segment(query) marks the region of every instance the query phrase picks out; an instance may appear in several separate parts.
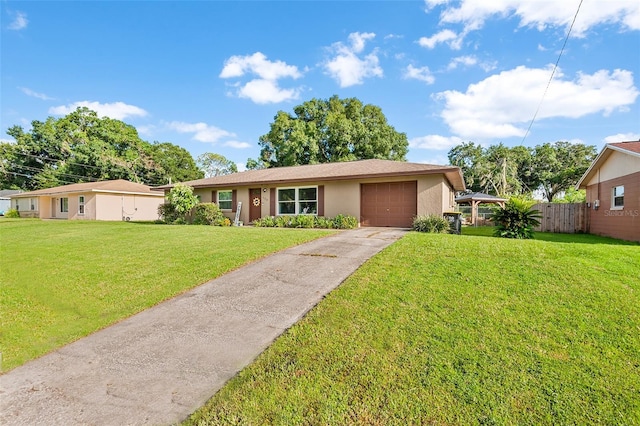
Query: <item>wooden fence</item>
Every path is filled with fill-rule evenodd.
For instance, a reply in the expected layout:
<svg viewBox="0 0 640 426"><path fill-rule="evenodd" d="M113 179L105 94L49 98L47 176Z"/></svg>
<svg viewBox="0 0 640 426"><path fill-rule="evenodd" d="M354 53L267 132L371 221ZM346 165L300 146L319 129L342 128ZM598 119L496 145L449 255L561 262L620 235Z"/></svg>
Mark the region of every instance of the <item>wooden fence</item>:
<svg viewBox="0 0 640 426"><path fill-rule="evenodd" d="M541 214L541 225L535 228L535 231L543 232L562 233L579 233L588 232L589 227L588 221L589 220L587 203L540 203L533 206L533 208L539 210Z"/></svg>

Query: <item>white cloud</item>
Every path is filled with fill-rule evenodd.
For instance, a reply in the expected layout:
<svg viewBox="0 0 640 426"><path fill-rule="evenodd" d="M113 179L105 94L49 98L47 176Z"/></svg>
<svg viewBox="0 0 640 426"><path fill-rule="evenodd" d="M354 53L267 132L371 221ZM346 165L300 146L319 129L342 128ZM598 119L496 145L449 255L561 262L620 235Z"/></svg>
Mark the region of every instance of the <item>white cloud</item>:
<svg viewBox="0 0 640 426"><path fill-rule="evenodd" d="M228 141L223 144L225 146L238 149L242 149L251 148L252 144L246 142L234 141Z"/></svg>
<svg viewBox="0 0 640 426"><path fill-rule="evenodd" d="M341 42L334 43L330 49L335 56L334 56L323 65L328 75L329 75L337 81L341 88L362 84L365 78L374 77L383 77L383 70L379 65L379 61L376 50L362 57L358 56L363 52L366 41L371 40L375 37L375 33L351 33L349 36L350 45L346 45Z"/></svg>
<svg viewBox="0 0 640 426"><path fill-rule="evenodd" d="M623 142L632 141L636 141L640 140L640 133L621 133L617 134L608 136L603 139L603 142L608 144L609 143Z"/></svg>
<svg viewBox="0 0 640 426"><path fill-rule="evenodd" d="M101 117L109 117L113 119L122 120L128 117L138 116L143 117L148 115L147 111L134 105L129 105L122 102L106 103L103 104L95 101L81 101L68 105L63 105L49 108L48 113L56 115L65 115L70 113L81 107L86 107L94 111Z"/></svg>
<svg viewBox="0 0 640 426"><path fill-rule="evenodd" d="M444 9L441 14L441 23L458 23L464 25L465 31L476 30L482 28L486 21L495 17L507 19L514 17L519 19L521 27L534 27L541 31L548 27L564 27L567 32L576 13L578 2L562 1L516 0L495 0L489 1L463 0L456 2L425 0L428 10L444 5ZM614 24L619 25L625 29L634 30L640 29L640 3L636 0L617 0L613 1L586 1L582 3L578 16L572 31L572 37L583 37L588 30L599 24Z"/></svg>
<svg viewBox="0 0 640 426"><path fill-rule="evenodd" d="M447 156L445 155L438 155L427 159L418 161L418 163L422 164L437 165L447 165L449 164L449 160Z"/></svg>
<svg viewBox="0 0 640 426"><path fill-rule="evenodd" d="M413 138L409 140L409 147L414 148L421 149L442 150L449 149L453 147L462 143L463 141L460 137L454 136L449 136L449 137L437 135L429 135L425 136Z"/></svg>
<svg viewBox="0 0 640 426"><path fill-rule="evenodd" d="M25 13L18 11L15 14L14 20L9 24L7 28L10 30L13 30L18 31L23 29L27 27L29 22Z"/></svg>
<svg viewBox="0 0 640 426"><path fill-rule="evenodd" d="M522 66L489 77L475 84L470 84L465 93L453 90L441 92L435 95L436 99L443 100L446 105L441 115L453 133L464 138L473 139L511 137L524 135L526 126L530 121L539 103L551 73L551 65L545 69L533 69ZM563 79L562 71L558 69L546 95L537 116L537 120L556 117L579 118L589 114L600 113L606 116L615 111L626 111L629 105L633 104L640 93L633 83L633 74L628 70L600 70L591 75L579 73L574 80Z"/></svg>
<svg viewBox="0 0 640 426"><path fill-rule="evenodd" d="M434 49L437 44L446 43L454 50L458 50L461 48L463 39L465 34L457 34L451 30L446 29L437 33L430 37L422 37L418 40L418 44L423 47L430 49Z"/></svg>
<svg viewBox="0 0 640 426"><path fill-rule="evenodd" d="M285 89L280 87L278 80L285 78L299 79L303 73L295 66L289 65L282 61L270 61L262 52L257 52L252 55L242 56L233 56L226 60L219 77L225 79L243 77L247 75L258 76L245 84L235 83L230 85L237 88L231 95L249 99L258 104L277 103L285 101L298 99L302 88Z"/></svg>
<svg viewBox="0 0 640 426"><path fill-rule="evenodd" d="M43 93L36 92L28 88L24 87L18 87L18 89L28 96L37 98L43 100L54 100L54 98L50 97Z"/></svg>
<svg viewBox="0 0 640 426"><path fill-rule="evenodd" d="M225 137L232 137L236 136L235 134L202 122L192 123L174 121L167 124L167 127L180 133L193 133L192 139L202 142L209 143L214 143Z"/></svg>
<svg viewBox="0 0 640 426"><path fill-rule="evenodd" d="M406 69L404 73L404 79L416 79L424 82L428 84L432 84L435 82L435 78L427 66L423 67L416 68L411 65L409 65Z"/></svg>
<svg viewBox="0 0 640 426"><path fill-rule="evenodd" d="M479 61L477 57L473 55L466 55L453 58L447 66L447 70L452 70L458 68L458 66L470 67L474 66L478 66L486 72L489 72L497 67L496 63L484 62Z"/></svg>

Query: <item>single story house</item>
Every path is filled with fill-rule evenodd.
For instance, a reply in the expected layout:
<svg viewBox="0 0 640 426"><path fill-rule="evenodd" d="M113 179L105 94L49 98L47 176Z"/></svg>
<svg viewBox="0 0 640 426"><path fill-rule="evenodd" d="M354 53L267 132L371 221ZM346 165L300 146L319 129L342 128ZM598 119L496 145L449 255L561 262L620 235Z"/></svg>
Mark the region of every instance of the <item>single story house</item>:
<svg viewBox="0 0 640 426"><path fill-rule="evenodd" d="M183 183L194 188L194 192L202 202L215 202L232 221L237 215L240 221L248 224L260 217L305 214L333 217L339 214L352 215L359 219L360 226L410 227L415 215L438 214L453 210L455 192L465 190L462 173L459 167L433 165L375 159L349 162L342 162L253 170L191 181ZM170 192L172 184L155 188Z"/></svg>
<svg viewBox="0 0 640 426"><path fill-rule="evenodd" d="M120 179L116 180L72 184L22 193L11 196L11 205L19 211L21 217L34 217L44 219L72 219L113 221L120 220L158 220L158 207L164 203L164 195L152 190L149 186Z"/></svg>
<svg viewBox="0 0 640 426"><path fill-rule="evenodd" d="M586 199L589 210L589 233L640 242L640 141L629 141L631 142L610 143L605 146L576 185L577 189L586 189Z"/></svg>
<svg viewBox="0 0 640 426"><path fill-rule="evenodd" d="M23 191L17 190L0 190L0 216L4 215L6 211L10 209L11 207L10 196L21 192Z"/></svg>

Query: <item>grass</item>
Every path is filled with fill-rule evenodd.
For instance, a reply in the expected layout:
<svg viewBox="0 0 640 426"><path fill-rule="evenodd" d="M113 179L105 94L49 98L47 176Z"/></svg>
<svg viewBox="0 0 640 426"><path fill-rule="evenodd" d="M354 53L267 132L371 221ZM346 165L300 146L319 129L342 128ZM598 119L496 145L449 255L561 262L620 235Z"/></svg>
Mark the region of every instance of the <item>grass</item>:
<svg viewBox="0 0 640 426"><path fill-rule="evenodd" d="M465 228L462 236L411 233L370 260L304 318L284 334L250 366L242 371L184 424L543 424L640 424L640 245L588 235L536 234L536 240L509 240L490 237L491 229Z"/></svg>
<svg viewBox="0 0 640 426"><path fill-rule="evenodd" d="M2 371L6 371L178 294L267 254L328 234L327 231L311 230L159 225L121 222L16 220L2 219L0 223L0 351L2 355Z"/></svg>

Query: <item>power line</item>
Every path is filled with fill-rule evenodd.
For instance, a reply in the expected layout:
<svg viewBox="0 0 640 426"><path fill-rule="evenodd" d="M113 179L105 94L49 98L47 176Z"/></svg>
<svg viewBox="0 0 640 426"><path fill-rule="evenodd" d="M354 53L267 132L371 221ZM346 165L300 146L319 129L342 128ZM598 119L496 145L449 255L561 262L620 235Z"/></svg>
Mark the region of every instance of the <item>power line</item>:
<svg viewBox="0 0 640 426"><path fill-rule="evenodd" d="M542 97L538 105L533 117L521 142L521 145L523 145L525 140L529 133L533 124L536 119L539 112L541 106L547 93L556 71L559 63L564 51L576 20L582 4L584 0L580 0L580 2L577 9L572 22L565 38L563 45L556 62L553 68L551 75L544 92Z"/></svg>

